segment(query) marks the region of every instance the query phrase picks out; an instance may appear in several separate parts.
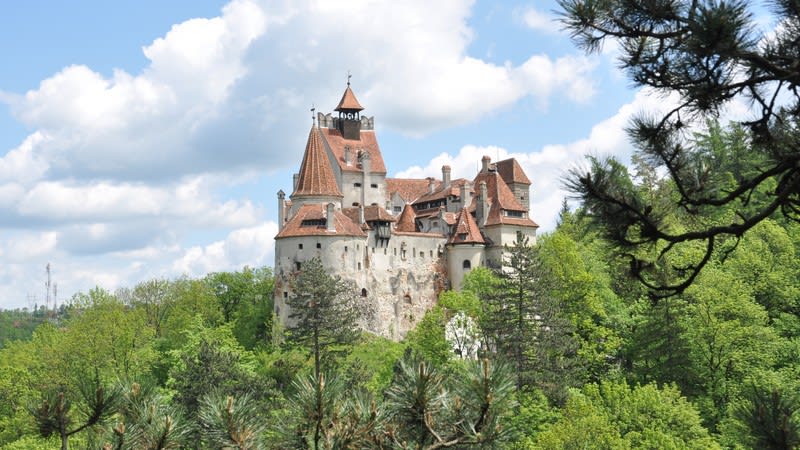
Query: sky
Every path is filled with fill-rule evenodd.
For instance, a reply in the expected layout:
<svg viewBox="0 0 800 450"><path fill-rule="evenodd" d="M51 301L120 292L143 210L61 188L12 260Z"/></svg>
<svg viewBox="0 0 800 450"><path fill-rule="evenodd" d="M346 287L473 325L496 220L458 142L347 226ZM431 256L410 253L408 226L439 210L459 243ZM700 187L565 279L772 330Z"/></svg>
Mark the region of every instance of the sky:
<svg viewBox="0 0 800 450"><path fill-rule="evenodd" d="M531 180L531 217L541 225L540 232L551 231L565 195L561 182L567 170L580 165L587 155L613 155L627 163L632 150L623 131L632 114L659 107L665 100L634 88L617 67L613 47L588 56L575 47L555 19L557 4L549 1L491 2L464 0L355 1L141 0L134 2L28 0L4 5L0 30L0 174L0 308L22 308L44 303L47 263L61 303L96 286L111 290L154 278L199 277L207 273L273 265L279 188L291 193L292 175L299 167L311 119L311 108L331 113L345 89L348 75L366 116L373 116L389 177L441 177L441 165L451 164L454 176L472 179L483 154L494 160L517 157Z"/></svg>

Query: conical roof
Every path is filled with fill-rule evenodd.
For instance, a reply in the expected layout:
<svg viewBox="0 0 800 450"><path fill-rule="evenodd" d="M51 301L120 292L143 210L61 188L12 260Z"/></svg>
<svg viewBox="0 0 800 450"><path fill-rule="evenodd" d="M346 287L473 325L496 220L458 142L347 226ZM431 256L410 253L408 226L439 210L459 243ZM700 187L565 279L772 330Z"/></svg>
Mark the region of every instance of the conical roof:
<svg viewBox="0 0 800 450"><path fill-rule="evenodd" d="M462 208L462 209L457 218L452 234L448 240L448 244L472 244L476 243L481 244L485 243L477 224L467 208Z"/></svg>
<svg viewBox="0 0 800 450"><path fill-rule="evenodd" d="M416 216L412 206L407 203L404 208L397 222L395 230L401 232L416 232L415 216Z"/></svg>
<svg viewBox="0 0 800 450"><path fill-rule="evenodd" d="M350 87L348 82L348 85L338 105L334 110L338 112L345 111L360 111L364 109L359 103Z"/></svg>
<svg viewBox="0 0 800 450"><path fill-rule="evenodd" d="M308 196L329 196L342 198L343 196L338 186L329 160L324 149L321 135L319 129L313 125L310 131L304 156L301 165L297 185L291 197Z"/></svg>

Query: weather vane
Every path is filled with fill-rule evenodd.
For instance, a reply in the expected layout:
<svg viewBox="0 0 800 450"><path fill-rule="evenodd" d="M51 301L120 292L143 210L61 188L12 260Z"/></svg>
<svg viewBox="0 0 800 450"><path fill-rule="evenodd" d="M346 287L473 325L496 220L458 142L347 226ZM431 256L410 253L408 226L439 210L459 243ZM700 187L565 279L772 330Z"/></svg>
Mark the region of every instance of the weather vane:
<svg viewBox="0 0 800 450"><path fill-rule="evenodd" d="M348 69L347 76L347 84L349 88L350 85L350 80L352 75L351 74L349 70Z"/></svg>
<svg viewBox="0 0 800 450"><path fill-rule="evenodd" d="M312 123L315 124L316 124L315 109L315 107L313 103L312 102L312 106L310 110L312 114Z"/></svg>

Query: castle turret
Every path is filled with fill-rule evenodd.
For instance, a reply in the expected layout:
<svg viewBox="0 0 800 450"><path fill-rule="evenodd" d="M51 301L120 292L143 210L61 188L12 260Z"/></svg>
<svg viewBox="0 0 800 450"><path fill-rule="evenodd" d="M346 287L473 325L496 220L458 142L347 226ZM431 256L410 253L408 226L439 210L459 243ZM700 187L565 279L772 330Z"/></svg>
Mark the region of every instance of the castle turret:
<svg viewBox="0 0 800 450"><path fill-rule="evenodd" d="M286 220L285 207L286 209L285 198L285 194L283 190L279 190L277 194L278 202L278 220L279 232L283 227Z"/></svg>
<svg viewBox="0 0 800 450"><path fill-rule="evenodd" d="M477 224L469 212L467 208L463 208L458 215L453 231L447 242L448 252L448 271L452 289L460 289L464 277L472 268L477 267L483 264L485 241L481 234Z"/></svg>
<svg viewBox="0 0 800 450"><path fill-rule="evenodd" d="M347 87L338 105L335 109L339 114L338 127L342 135L345 139L356 140L360 140L361 123L360 112L364 109L359 103L350 87L350 82L348 81Z"/></svg>
<svg viewBox="0 0 800 450"><path fill-rule="evenodd" d="M327 155L324 149L319 129L312 125L294 191L291 196L293 212L304 204L315 203L334 203L340 209L343 196L338 186Z"/></svg>

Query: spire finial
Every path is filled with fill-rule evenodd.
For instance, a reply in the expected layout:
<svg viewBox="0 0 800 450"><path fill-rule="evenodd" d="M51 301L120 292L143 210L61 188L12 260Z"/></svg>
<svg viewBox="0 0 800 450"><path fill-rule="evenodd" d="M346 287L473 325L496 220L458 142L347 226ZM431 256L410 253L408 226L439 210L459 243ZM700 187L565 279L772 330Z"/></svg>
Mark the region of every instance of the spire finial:
<svg viewBox="0 0 800 450"><path fill-rule="evenodd" d="M349 70L348 69L347 76L347 85L349 88L350 84L350 80L352 75L351 74Z"/></svg>
<svg viewBox="0 0 800 450"><path fill-rule="evenodd" d="M312 102L312 106L310 110L312 114L312 125L316 125L315 107L313 103Z"/></svg>

